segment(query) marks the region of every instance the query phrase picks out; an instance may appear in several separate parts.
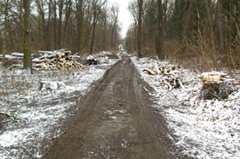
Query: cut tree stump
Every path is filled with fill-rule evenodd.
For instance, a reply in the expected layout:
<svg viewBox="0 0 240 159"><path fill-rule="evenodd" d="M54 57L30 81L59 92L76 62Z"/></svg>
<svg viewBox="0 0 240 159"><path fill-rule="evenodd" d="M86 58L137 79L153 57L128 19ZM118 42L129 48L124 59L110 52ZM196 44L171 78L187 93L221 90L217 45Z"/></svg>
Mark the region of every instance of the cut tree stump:
<svg viewBox="0 0 240 159"><path fill-rule="evenodd" d="M203 99L210 99L208 100L215 99L220 99L220 100L228 98L229 95L235 91L234 81L231 77L224 73L216 72L205 72L200 75L199 78L203 80L203 86L200 93L200 97Z"/></svg>
<svg viewBox="0 0 240 159"><path fill-rule="evenodd" d="M235 91L235 88L233 84L228 82L204 82L201 91L200 96L201 98L210 100L215 99L227 99L229 95Z"/></svg>

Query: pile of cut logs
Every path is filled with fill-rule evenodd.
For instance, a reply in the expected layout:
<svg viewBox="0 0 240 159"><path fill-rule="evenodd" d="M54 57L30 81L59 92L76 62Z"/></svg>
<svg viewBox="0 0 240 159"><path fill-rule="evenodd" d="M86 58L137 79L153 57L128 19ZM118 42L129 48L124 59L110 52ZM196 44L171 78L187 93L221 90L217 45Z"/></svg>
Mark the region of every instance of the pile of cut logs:
<svg viewBox="0 0 240 159"><path fill-rule="evenodd" d="M153 75L161 75L161 82L166 90L171 90L175 88L184 88L183 84L179 76L177 71L176 70L176 66L172 65L164 66L160 66L156 65L148 68L144 68L146 69L142 70L148 74Z"/></svg>
<svg viewBox="0 0 240 159"><path fill-rule="evenodd" d="M64 70L62 69L68 70L75 69L82 69L83 67L82 65L75 60L71 54L71 51L67 51L62 49L63 50L53 51L40 51L38 52L41 56L38 58L33 59L33 68L43 70Z"/></svg>

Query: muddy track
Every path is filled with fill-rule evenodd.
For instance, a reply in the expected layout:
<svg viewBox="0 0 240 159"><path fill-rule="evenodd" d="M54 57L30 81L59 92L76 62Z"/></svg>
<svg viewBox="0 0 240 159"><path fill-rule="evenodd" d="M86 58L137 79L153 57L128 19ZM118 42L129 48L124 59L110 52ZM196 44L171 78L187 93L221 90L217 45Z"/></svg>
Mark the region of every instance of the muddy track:
<svg viewBox="0 0 240 159"><path fill-rule="evenodd" d="M56 139L50 149L43 158L46 159L115 159L169 159L179 158L172 154L173 150L172 142L168 137L168 131L163 118L159 115L155 115L151 107L150 107L152 103L148 94L143 88L146 84L140 77L129 57L123 57L123 59L113 66L98 83L95 87L79 105L80 109L72 121L67 130L60 138Z"/></svg>

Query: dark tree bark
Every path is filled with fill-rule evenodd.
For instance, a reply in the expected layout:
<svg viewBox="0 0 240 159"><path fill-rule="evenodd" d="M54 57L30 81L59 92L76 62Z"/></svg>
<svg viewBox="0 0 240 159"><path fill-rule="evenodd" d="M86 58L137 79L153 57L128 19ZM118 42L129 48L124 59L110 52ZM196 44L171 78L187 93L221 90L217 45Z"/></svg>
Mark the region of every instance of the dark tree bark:
<svg viewBox="0 0 240 159"><path fill-rule="evenodd" d="M60 0L59 3L59 17L58 32L58 48L61 48L62 46L62 42L61 44L62 40L62 21L63 7L64 3L63 5L64 1L65 0Z"/></svg>
<svg viewBox="0 0 240 159"><path fill-rule="evenodd" d="M53 39L50 39L50 33L49 35L50 30L50 26L52 13L52 1L49 1L48 4L48 22L47 23L45 35L44 34L45 38L44 37L45 41L46 50L49 50L51 47L51 43L49 42Z"/></svg>
<svg viewBox="0 0 240 159"><path fill-rule="evenodd" d="M68 42L68 37L67 39L68 35L67 36L69 28L68 25L69 27L69 22L71 21L69 21L72 11L72 0L68 0L66 3L65 15L64 30L63 37L64 35L63 40L64 44L63 44L65 48L68 43L67 40Z"/></svg>
<svg viewBox="0 0 240 159"><path fill-rule="evenodd" d="M41 47L39 48L43 48L43 43L44 45L44 49L46 49L47 41L46 43L47 39L47 34L46 36L47 32L46 28L45 13L43 8L44 6L42 5L44 5L42 0L38 0L36 1L37 5L39 17L42 19L40 20L39 21L39 31L43 33L40 36L40 41L41 45L40 45Z"/></svg>
<svg viewBox="0 0 240 159"><path fill-rule="evenodd" d="M8 20L8 8L9 0L7 0L5 4L5 8L4 10L5 14L4 21L4 27L3 42L3 46L2 57L3 55L2 61L2 65L5 66L6 66L6 61L5 57L7 50L7 34L8 22L7 18Z"/></svg>
<svg viewBox="0 0 240 159"><path fill-rule="evenodd" d="M190 0L188 9L187 14L187 15L184 26L183 39L183 44L182 51L184 54L186 50L186 46L188 42L189 34L190 25L192 12L193 8L193 0Z"/></svg>
<svg viewBox="0 0 240 159"><path fill-rule="evenodd" d="M158 0L157 3L158 1L158 10L157 14L158 12L157 25L158 25L157 29L157 33L155 45L156 49L157 57L158 55L159 59L163 59L164 58L163 51L163 23L162 8L162 0Z"/></svg>
<svg viewBox="0 0 240 159"><path fill-rule="evenodd" d="M90 54L94 53L93 52L94 43L95 37L95 31L97 20L97 13L96 9L94 9L93 18L93 28L91 29L93 29L91 42L90 49Z"/></svg>
<svg viewBox="0 0 240 159"><path fill-rule="evenodd" d="M106 3L107 0L102 1L98 0L94 0L92 4L93 6L93 18L92 31L92 35L90 47L90 54L94 53L93 52L95 37L96 25L98 20L99 12L100 11L102 6Z"/></svg>
<svg viewBox="0 0 240 159"><path fill-rule="evenodd" d="M222 1L220 0L217 1L218 11L218 21L219 35L220 49L220 53L224 54L226 52L225 43L225 36L223 23L222 10Z"/></svg>
<svg viewBox="0 0 240 159"><path fill-rule="evenodd" d="M106 43L107 39L106 41L107 37L107 15L105 15L104 20L104 24L103 28L104 26L103 40L103 49L106 50ZM107 13L106 12L106 14L107 14Z"/></svg>
<svg viewBox="0 0 240 159"><path fill-rule="evenodd" d="M142 55L141 45L142 41L142 14L143 4L143 0L139 0L137 1L138 3L138 19L137 34L137 47L138 57L141 57Z"/></svg>
<svg viewBox="0 0 240 159"><path fill-rule="evenodd" d="M24 10L24 69L29 69L30 67L30 51L29 36L29 18L30 8L30 4L29 0L23 0Z"/></svg>
<svg viewBox="0 0 240 159"><path fill-rule="evenodd" d="M81 53L82 43L81 45L82 41L82 35L83 21L84 17L83 6L83 0L78 0L77 7L77 36L78 34L76 42L75 52L78 51L80 52L78 53Z"/></svg>
<svg viewBox="0 0 240 159"><path fill-rule="evenodd" d="M163 15L164 19L163 17L164 21L163 19L164 23L163 21L164 27L164 35L166 35L167 31L167 13L169 0L165 0L164 5L163 9L164 7L163 13L164 11L164 17Z"/></svg>
<svg viewBox="0 0 240 159"><path fill-rule="evenodd" d="M54 49L57 49L57 4L56 0L54 0L53 7L53 13L54 11L53 15L54 13L53 22L53 35L54 45Z"/></svg>

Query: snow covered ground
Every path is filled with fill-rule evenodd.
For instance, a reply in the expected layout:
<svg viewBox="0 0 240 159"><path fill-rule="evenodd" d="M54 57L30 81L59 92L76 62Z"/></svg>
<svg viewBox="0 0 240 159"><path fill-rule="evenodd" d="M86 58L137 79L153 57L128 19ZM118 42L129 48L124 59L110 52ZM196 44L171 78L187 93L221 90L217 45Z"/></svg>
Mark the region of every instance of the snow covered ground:
<svg viewBox="0 0 240 159"><path fill-rule="evenodd" d="M166 118L169 129L173 131L176 136L173 139L179 149L179 153L199 159L239 159L240 157L240 85L236 86L237 91L230 95L229 99L221 100L204 100L199 98L202 85L202 81L197 78L198 73L182 68L178 68L177 71L180 76L185 88L174 89L170 91L163 88L163 84L161 81L163 75L150 75L143 72L143 69L148 68L157 64L160 65L169 65L169 62L165 61L159 61L148 58L137 59L136 57L131 57L132 60L144 80L149 83L151 87L155 88L155 93L150 92L154 97L156 103L153 107L162 115Z"/></svg>
<svg viewBox="0 0 240 159"><path fill-rule="evenodd" d="M0 139L0 159L21 158L41 158L43 153L51 143L52 139L56 138L64 132L61 128L65 120L76 112L79 108L80 98L90 90L90 85L95 81L101 78L106 71L108 69L119 60L115 59L110 59L106 58L107 53L109 55L112 53L104 52L93 56L99 59L103 64L87 66L83 70L61 71L49 71L35 72L32 74L19 70L14 69L10 71L0 67L0 114ZM45 83L41 86L44 88L40 88L41 83ZM2 115L7 113L7 116Z"/></svg>

